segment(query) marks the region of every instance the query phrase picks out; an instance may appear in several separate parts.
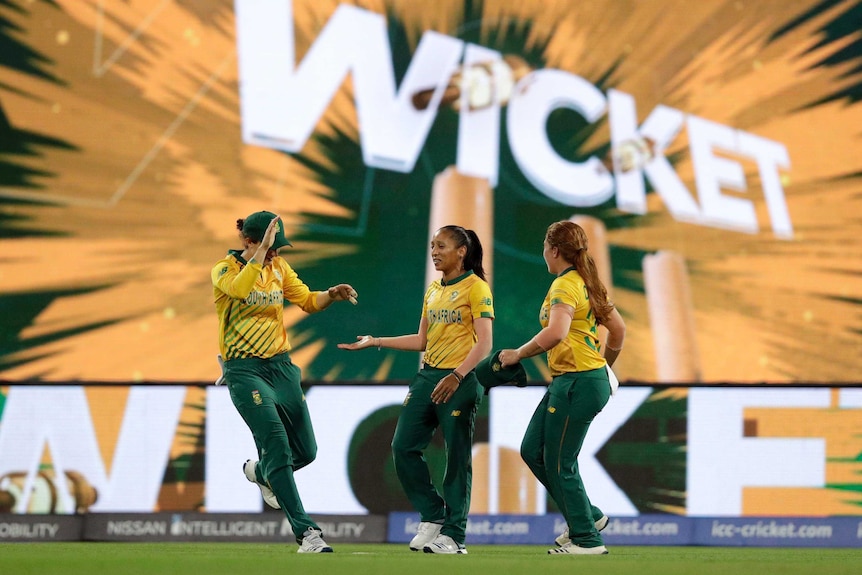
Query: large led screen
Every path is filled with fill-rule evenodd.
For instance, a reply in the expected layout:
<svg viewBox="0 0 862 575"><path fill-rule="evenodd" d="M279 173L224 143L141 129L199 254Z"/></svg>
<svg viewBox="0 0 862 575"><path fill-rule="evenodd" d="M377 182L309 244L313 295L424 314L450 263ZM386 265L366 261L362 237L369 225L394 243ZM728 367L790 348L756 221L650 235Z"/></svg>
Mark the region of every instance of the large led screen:
<svg viewBox="0 0 862 575"><path fill-rule="evenodd" d="M0 233L4 247L0 275L0 378L8 381L199 382L217 378L217 335L209 271L228 249L238 247L235 221L262 208L282 215L292 244L285 257L314 290L347 281L359 291L358 306L341 305L309 317L294 307L285 310L295 358L307 380L391 381L410 378L418 366L417 354L387 350L349 353L335 347L361 334L398 335L417 330L425 285L434 278L427 242L437 226L452 223L475 229L482 240L495 302L494 347L518 346L538 331L538 310L551 280L540 253L544 231L551 222L572 218L586 228L600 272L629 327L617 375L629 383L841 383L857 381L862 367L862 145L862 45L859 38L862 2L829 0L536 2L532 1L339 2L332 0L125 0L17 0L0 4ZM548 379L540 356L526 365L532 381Z"/></svg>
<svg viewBox="0 0 862 575"><path fill-rule="evenodd" d="M862 489L857 481L862 468L862 389L815 386L792 388L739 386L734 388L707 386L696 388L623 386L592 423L579 455L579 469L591 499L613 518L650 514L715 517L862 516ZM224 386L19 385L0 387L0 512L35 513L196 511L280 513L265 506L257 488L246 480L240 465L256 453L253 440ZM405 389L394 385L313 385L306 393L319 448L316 460L295 474L305 508L311 513L379 515L412 510L392 466L390 443ZM541 515L559 511L518 454L529 419L544 393L543 386L503 386L493 389L477 415L472 464L471 514ZM438 435L424 452L437 485L441 484L446 457L442 439Z"/></svg>

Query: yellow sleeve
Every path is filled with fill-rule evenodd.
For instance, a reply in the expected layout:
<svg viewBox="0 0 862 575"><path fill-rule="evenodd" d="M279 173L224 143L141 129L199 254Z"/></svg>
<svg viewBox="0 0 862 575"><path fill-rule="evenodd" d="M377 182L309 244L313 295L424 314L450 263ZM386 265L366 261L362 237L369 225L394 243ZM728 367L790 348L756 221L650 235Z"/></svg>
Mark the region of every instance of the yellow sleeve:
<svg viewBox="0 0 862 575"><path fill-rule="evenodd" d="M292 268L284 259L278 258L279 269L283 275L283 293L285 300L289 301L300 308L307 313L314 313L321 310L317 305L317 296L321 291L311 291L305 283L299 278L297 273Z"/></svg>
<svg viewBox="0 0 862 575"><path fill-rule="evenodd" d="M574 310L578 308L578 299L574 284L565 280L564 277L558 277L553 281L549 290L548 298L550 306L561 303L571 306Z"/></svg>
<svg viewBox="0 0 862 575"><path fill-rule="evenodd" d="M493 301L490 287L485 281L477 281L470 293L470 305L473 318L494 318L494 314Z"/></svg>
<svg viewBox="0 0 862 575"><path fill-rule="evenodd" d="M262 264L252 261L241 268L238 262L232 256L223 259L214 266L211 272L212 281L214 286L232 299L245 299L251 292L262 269Z"/></svg>

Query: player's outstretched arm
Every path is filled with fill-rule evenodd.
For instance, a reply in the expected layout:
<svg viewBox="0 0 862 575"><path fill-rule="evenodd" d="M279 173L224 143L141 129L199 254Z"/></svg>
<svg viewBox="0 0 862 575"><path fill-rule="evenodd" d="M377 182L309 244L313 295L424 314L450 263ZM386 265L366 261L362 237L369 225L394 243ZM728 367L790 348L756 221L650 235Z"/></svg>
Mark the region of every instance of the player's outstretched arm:
<svg viewBox="0 0 862 575"><path fill-rule="evenodd" d="M382 337L369 335L357 336L357 341L353 343L343 343L337 344L337 348L348 350L357 350L372 347L379 349L385 348L409 351L424 351L427 343L427 319L423 317L420 323L418 333L398 336Z"/></svg>
<svg viewBox="0 0 862 575"><path fill-rule="evenodd" d="M348 284L338 284L318 293L316 305L319 310L325 309L335 301L348 301L354 305L358 304L357 299L358 295L355 289Z"/></svg>

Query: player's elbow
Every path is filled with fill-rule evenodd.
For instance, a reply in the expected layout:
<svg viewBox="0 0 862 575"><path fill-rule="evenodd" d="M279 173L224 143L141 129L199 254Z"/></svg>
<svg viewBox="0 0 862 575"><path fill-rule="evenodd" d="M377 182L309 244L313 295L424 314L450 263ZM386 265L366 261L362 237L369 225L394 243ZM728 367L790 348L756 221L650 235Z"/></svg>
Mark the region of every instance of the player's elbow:
<svg viewBox="0 0 862 575"><path fill-rule="evenodd" d="M624 323L620 321L621 322L614 322L608 326L608 332L607 345L611 348L617 350L622 348L625 339L626 331L626 327Z"/></svg>

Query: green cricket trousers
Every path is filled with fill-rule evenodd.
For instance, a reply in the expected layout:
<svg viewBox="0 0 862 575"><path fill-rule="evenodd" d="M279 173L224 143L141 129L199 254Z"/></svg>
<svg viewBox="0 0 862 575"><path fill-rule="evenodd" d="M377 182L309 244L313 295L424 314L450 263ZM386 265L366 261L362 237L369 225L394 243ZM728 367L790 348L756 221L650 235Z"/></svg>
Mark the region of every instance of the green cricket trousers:
<svg viewBox="0 0 862 575"><path fill-rule="evenodd" d="M393 457L396 473L408 499L420 515L420 521L442 523L441 534L449 536L458 543L464 544L472 481L472 444L476 415L481 398L479 384L473 371L466 375L451 399L447 403L434 404L429 396L437 383L453 370L424 367L413 378L399 415L392 443ZM442 487L442 496L433 485L428 464L423 454L439 425L445 441L447 460Z"/></svg>
<svg viewBox="0 0 862 575"><path fill-rule="evenodd" d="M598 369L581 372L566 373L553 378L547 392L537 407L526 430L521 447L521 456L538 480L544 485L566 520L572 542L583 547L594 547L603 545L603 541L595 526L594 522L603 516L603 512L590 503L579 471L577 459L591 422L607 403L610 397L610 385L605 367Z"/></svg>
<svg viewBox="0 0 862 575"><path fill-rule="evenodd" d="M295 482L294 472L311 463L317 455L317 445L305 397L300 385L301 369L291 362L288 352L267 359L253 358L233 359L225 362L225 377L233 403L253 434L259 457L256 474L258 481L269 486L275 495L290 524L298 542L308 528L320 529L304 510Z"/></svg>

